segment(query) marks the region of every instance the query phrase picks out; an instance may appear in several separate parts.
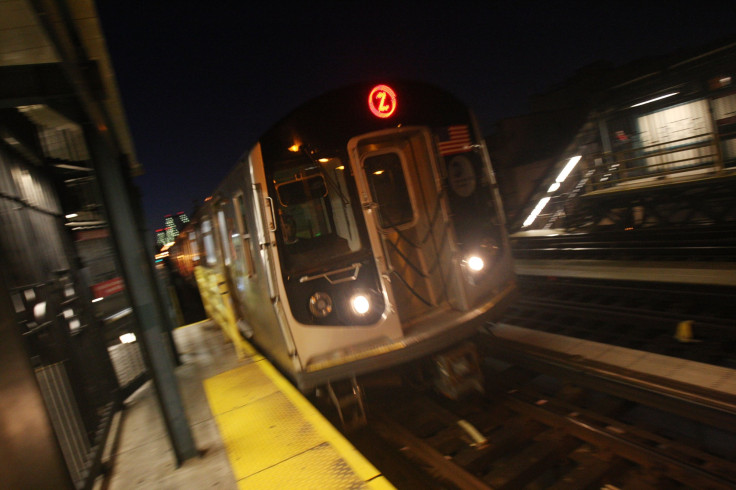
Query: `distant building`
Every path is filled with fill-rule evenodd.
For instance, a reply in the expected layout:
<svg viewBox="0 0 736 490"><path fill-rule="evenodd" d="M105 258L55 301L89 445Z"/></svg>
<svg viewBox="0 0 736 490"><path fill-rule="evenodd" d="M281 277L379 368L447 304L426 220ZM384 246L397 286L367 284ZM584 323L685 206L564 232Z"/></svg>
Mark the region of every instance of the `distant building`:
<svg viewBox="0 0 736 490"><path fill-rule="evenodd" d="M188 217L184 212L180 212L174 215L166 215L164 218L164 227L156 230L156 243L158 247L162 247L168 243L174 242L176 238L189 221Z"/></svg>

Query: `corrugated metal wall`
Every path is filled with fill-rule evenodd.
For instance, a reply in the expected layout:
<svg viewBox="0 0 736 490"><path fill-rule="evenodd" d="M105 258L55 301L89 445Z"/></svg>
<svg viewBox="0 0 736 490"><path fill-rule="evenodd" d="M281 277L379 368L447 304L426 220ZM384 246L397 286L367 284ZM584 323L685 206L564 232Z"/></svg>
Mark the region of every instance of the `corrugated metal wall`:
<svg viewBox="0 0 736 490"><path fill-rule="evenodd" d="M53 186L39 169L22 161L8 152L0 152L0 238L0 252L5 259L3 263L9 284L13 287L41 282L51 277L54 271L69 269L69 263L60 237L59 228L61 224L61 209Z"/></svg>
<svg viewBox="0 0 736 490"><path fill-rule="evenodd" d="M96 318L90 295L89 274L82 274L79 268L83 261L77 260L71 234L66 229L60 197L71 191L63 187L57 189L50 168L30 163L6 146L0 144L0 280L9 288L16 315L16 322L45 404L47 413L66 463L71 479L78 488L86 487L94 476L92 467L97 464L114 408L120 402L121 383L137 387L146 372L137 342L124 347L125 355L136 360L135 369L114 367L109 355L120 358L118 334L134 330L133 324L116 320L103 321ZM114 269L114 261L108 251L106 267Z"/></svg>

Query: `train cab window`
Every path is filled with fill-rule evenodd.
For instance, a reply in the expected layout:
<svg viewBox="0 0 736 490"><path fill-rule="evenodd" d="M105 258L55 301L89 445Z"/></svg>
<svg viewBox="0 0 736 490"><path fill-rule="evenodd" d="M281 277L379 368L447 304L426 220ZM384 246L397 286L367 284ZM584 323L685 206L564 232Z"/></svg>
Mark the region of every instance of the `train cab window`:
<svg viewBox="0 0 736 490"><path fill-rule="evenodd" d="M280 203L284 207L293 206L303 204L315 198L323 198L327 196L327 190L324 178L320 175L313 175L311 176L299 176L291 181L277 185L277 191Z"/></svg>
<svg viewBox="0 0 736 490"><path fill-rule="evenodd" d="M273 175L278 199L277 214L277 225L286 267L291 272L308 270L328 266L336 259L360 251L362 247L360 235L356 222L354 204L357 200L353 199L348 187L345 167L339 158L330 158L320 162L318 167L311 162L281 169Z"/></svg>
<svg viewBox="0 0 736 490"><path fill-rule="evenodd" d="M364 162L364 167L370 187L373 198L379 205L379 213L380 225L384 228L389 228L413 222L413 209L403 170L400 156L395 152L367 157Z"/></svg>

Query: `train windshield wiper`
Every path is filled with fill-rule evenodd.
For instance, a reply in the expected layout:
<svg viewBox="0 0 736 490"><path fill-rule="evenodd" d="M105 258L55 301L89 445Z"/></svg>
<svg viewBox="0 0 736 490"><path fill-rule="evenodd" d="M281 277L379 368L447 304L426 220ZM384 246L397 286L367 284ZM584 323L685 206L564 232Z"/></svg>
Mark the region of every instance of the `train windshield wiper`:
<svg viewBox="0 0 736 490"><path fill-rule="evenodd" d="M338 284L344 282L356 280L363 263L358 262L346 267L314 275L306 275L299 278L299 282L302 283L321 278L325 278L330 284ZM333 277L350 271L352 271L352 275L348 275L337 278Z"/></svg>

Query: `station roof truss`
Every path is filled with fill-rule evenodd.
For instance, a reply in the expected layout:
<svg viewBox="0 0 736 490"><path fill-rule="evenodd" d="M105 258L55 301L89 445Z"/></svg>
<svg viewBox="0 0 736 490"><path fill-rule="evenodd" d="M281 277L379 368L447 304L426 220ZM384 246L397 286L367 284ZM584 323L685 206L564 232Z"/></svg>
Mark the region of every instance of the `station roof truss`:
<svg viewBox="0 0 736 490"><path fill-rule="evenodd" d="M103 133L106 140L127 163L131 176L142 174L127 124L114 73L94 4L91 0L0 0L0 106L0 141L33 163L51 165L67 175L92 171L82 129L88 125ZM37 130L37 138L29 138L23 127L13 115L20 112Z"/></svg>

